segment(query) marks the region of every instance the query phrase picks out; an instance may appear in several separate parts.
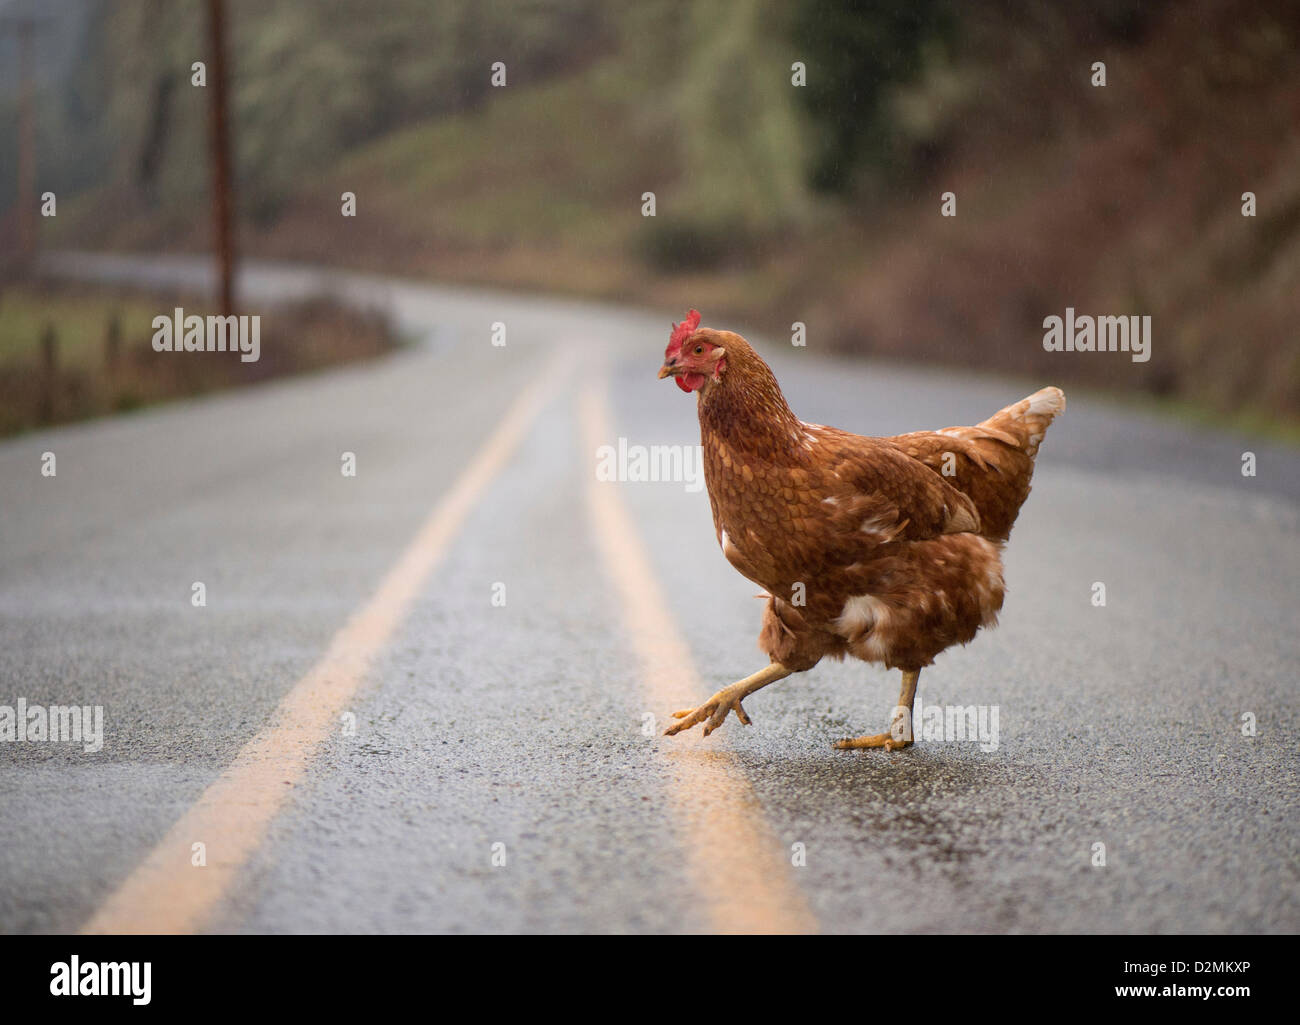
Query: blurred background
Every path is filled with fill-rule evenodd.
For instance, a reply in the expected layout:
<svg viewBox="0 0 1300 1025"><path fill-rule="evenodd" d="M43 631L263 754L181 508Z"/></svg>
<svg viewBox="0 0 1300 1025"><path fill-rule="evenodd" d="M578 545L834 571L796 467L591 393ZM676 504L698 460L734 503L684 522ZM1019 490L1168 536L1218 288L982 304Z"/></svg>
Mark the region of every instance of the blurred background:
<svg viewBox="0 0 1300 1025"><path fill-rule="evenodd" d="M0 430L12 430L373 353L399 342L381 321L320 302L264 329L263 351L281 353L266 366L188 360L165 381L148 358L148 323L163 297L42 283L35 254L59 250L213 252L212 9L220 9L225 37L228 150L235 253L442 280L611 299L675 316L697 305L707 321L787 338L794 320L808 324L808 345L902 361L968 366L1105 389L1188 416L1293 440L1300 435L1300 5L1293 2L1098 0L1081 4L915 0L895 3L650 0L620 5L586 0L225 0L0 0ZM1151 315L1154 358L1141 365L1122 355L1044 353L1043 319L1068 307L1090 314ZM31 217L47 191L57 197L57 216ZM957 217L940 217L940 195L956 193ZM342 193L356 194L356 217L340 216ZM206 62L208 85L192 85L193 62ZM1257 196L1257 216L1243 217L1243 192ZM642 216L645 192L655 193L655 217ZM1106 86L1093 85L1097 61L1105 63ZM505 85L493 85L494 63L504 63Z"/></svg>

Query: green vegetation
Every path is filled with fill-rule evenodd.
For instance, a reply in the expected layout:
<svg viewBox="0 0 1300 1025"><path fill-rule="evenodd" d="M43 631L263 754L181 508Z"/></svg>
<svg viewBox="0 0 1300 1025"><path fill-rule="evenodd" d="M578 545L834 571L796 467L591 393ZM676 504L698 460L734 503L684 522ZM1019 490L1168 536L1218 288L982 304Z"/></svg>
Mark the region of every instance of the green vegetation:
<svg viewBox="0 0 1300 1025"><path fill-rule="evenodd" d="M886 167L911 154L899 154L899 143L906 141L887 105L891 88L916 81L956 35L956 13L949 0L919 0L903 5L866 6L854 0L822 0L796 7L792 36L814 71L800 97L814 127L813 157L810 169L811 185L820 190L840 192L848 190L861 166Z"/></svg>

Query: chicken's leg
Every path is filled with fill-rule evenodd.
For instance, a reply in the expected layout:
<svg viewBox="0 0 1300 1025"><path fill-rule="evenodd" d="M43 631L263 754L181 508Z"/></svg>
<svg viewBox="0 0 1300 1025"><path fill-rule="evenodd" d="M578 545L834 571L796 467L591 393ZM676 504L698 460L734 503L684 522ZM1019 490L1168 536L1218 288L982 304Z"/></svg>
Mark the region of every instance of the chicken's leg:
<svg viewBox="0 0 1300 1025"><path fill-rule="evenodd" d="M741 705L741 700L764 686L791 675L793 671L778 662L772 662L763 669L718 691L706 702L696 708L673 712L674 717L682 720L665 730L665 736L674 735L707 719L703 732L706 737L724 722L729 712L734 710L738 719L745 725L750 725L751 721Z"/></svg>
<svg viewBox="0 0 1300 1025"><path fill-rule="evenodd" d="M882 748L887 751L897 750L913 745L912 710L920 670L905 670L899 700L894 712L890 732L837 741L833 746L839 750L847 750L871 748Z"/></svg>

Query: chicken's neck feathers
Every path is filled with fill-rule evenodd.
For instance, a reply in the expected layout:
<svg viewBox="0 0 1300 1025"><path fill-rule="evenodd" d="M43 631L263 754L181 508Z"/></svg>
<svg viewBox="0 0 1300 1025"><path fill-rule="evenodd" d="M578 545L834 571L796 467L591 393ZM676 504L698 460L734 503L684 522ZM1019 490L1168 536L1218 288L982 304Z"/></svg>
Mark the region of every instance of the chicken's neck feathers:
<svg viewBox="0 0 1300 1025"><path fill-rule="evenodd" d="M752 350L734 352L729 347L727 355L728 366L720 381L712 382L699 393L698 410L702 434L705 440L712 436L724 441L731 450L757 453L774 462L784 454L795 455L802 452L805 428L789 407L771 370Z"/></svg>

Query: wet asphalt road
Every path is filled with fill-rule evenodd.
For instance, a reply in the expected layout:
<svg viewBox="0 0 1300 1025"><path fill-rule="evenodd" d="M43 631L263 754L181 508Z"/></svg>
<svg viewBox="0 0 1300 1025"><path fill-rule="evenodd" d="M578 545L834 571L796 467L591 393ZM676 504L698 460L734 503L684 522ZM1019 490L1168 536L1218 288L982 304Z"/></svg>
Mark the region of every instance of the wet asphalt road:
<svg viewBox="0 0 1300 1025"><path fill-rule="evenodd" d="M576 361L371 670L355 704L356 735L332 735L207 928L251 932L697 931L713 927L688 876L673 789L717 745L732 752L779 847L803 844L804 862L787 872L824 931L1293 932L1300 928L1300 838L1297 834L1297 580L1300 576L1300 453L1138 416L1077 393L1050 432L1006 559L1009 591L1000 626L921 674L923 703L997 707L998 745L924 741L902 754L832 752L832 739L885 729L898 675L860 663L824 664L749 698L750 729L731 721L710 739L644 737L645 699L583 497L595 470L575 409L581 390L608 387L616 443L693 445L698 439L693 400L655 378L673 309L656 313L432 287L289 267L251 267L244 289L250 305L322 288L391 309L414 344L381 361L0 442L0 703L103 705L103 751L56 743L0 743L0 931L76 931L237 753L370 593L520 391L560 343L576 344ZM760 668L756 591L717 552L705 494L679 483L618 483L702 679L711 690ZM753 336L803 418L872 434L975 422L1041 384L822 358L814 338L806 351ZM195 262L67 259L55 262L62 273L193 284L203 273ZM1258 477L1241 477L1241 452L1257 452ZM341 452L357 453L357 477L339 474ZM206 583L207 607L190 605L191 582ZM57 477L40 476L44 451L58 455ZM508 325L506 347L488 342L495 321ZM1106 584L1106 607L1093 606L1094 582ZM1257 736L1242 736L1242 714L1255 716Z"/></svg>

